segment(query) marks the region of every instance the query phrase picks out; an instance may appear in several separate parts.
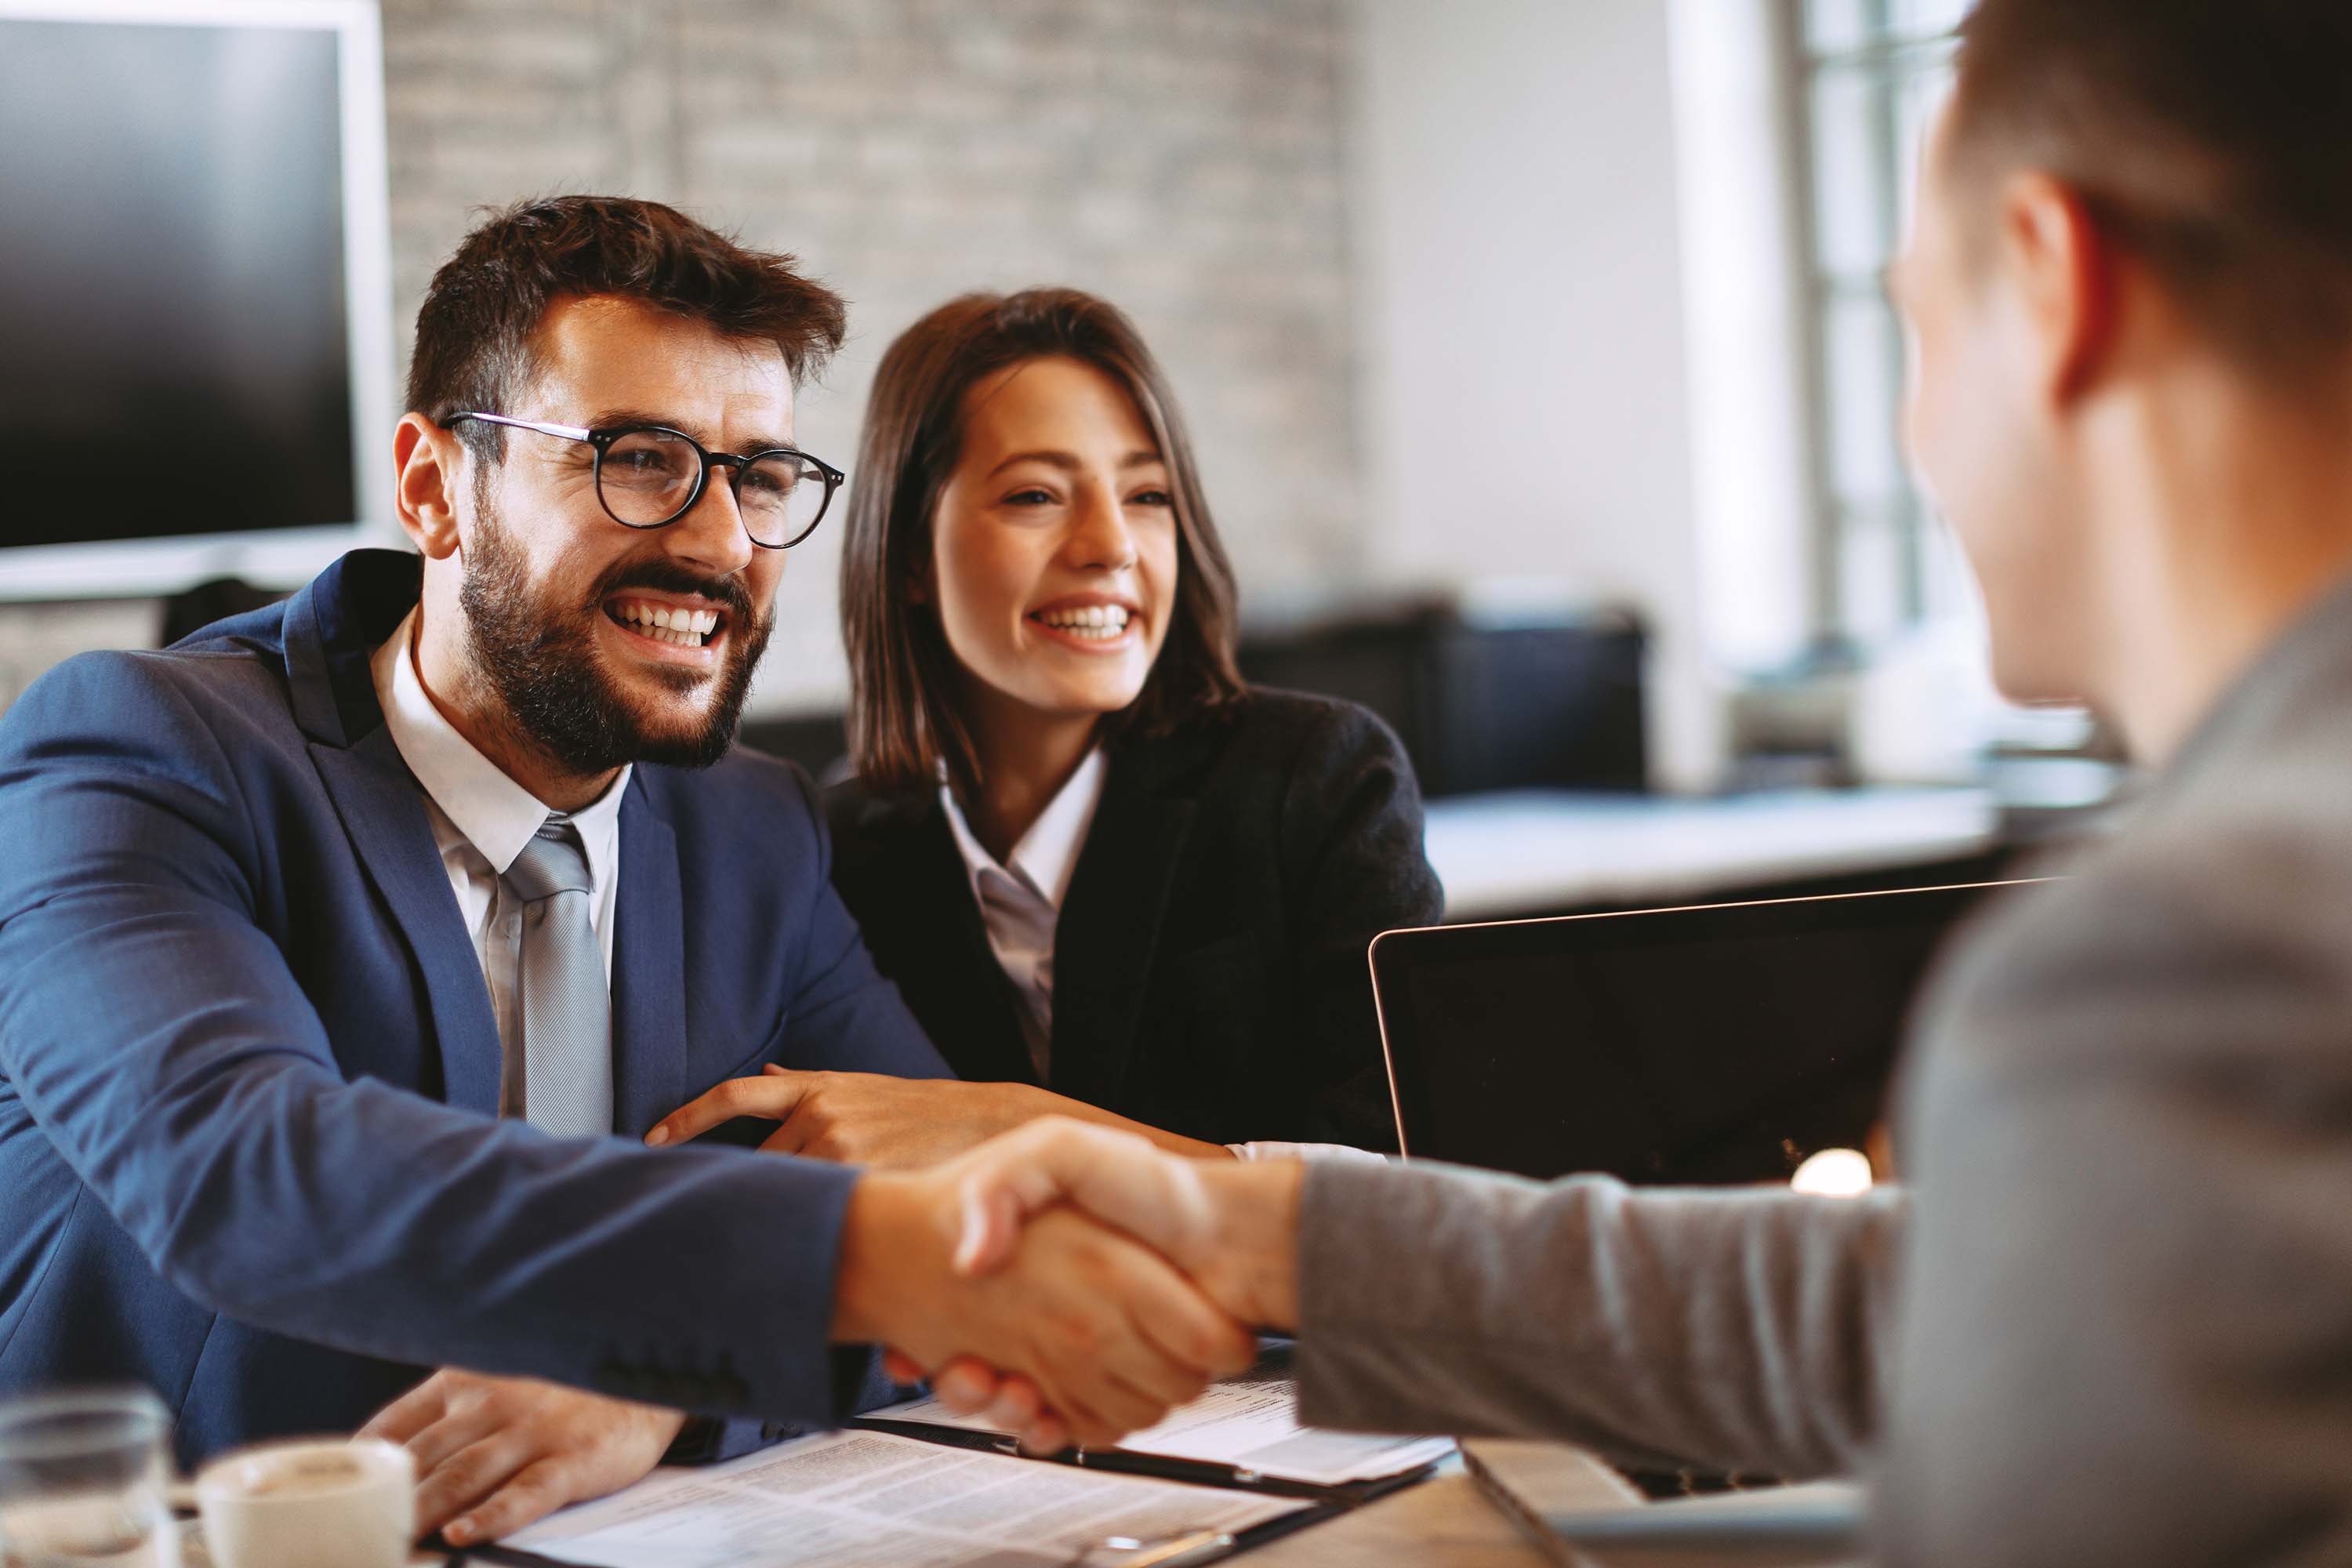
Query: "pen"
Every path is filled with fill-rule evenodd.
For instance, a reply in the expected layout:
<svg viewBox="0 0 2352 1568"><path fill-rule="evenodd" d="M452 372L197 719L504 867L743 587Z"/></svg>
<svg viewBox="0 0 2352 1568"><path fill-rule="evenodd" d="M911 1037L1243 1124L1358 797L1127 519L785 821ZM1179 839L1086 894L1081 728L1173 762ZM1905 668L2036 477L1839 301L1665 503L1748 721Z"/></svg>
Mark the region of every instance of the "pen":
<svg viewBox="0 0 2352 1568"><path fill-rule="evenodd" d="M1185 1568L1219 1558L1235 1548L1234 1537L1228 1532L1213 1529L1199 1531L1150 1542L1122 1537L1111 1537L1101 1543L1102 1548L1121 1554L1116 1559L1120 1568Z"/></svg>

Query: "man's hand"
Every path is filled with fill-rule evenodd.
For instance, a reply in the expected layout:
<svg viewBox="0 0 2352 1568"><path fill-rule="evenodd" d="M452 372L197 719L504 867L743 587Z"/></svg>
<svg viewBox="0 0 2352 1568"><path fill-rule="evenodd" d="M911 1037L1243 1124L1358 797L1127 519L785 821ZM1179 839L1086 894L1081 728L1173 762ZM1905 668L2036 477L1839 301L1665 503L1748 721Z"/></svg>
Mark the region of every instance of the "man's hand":
<svg viewBox="0 0 2352 1568"><path fill-rule="evenodd" d="M656 1146L686 1141L738 1116L776 1121L781 1126L760 1146L764 1150L881 1169L907 1169L929 1165L957 1156L1004 1131L1048 1113L1059 1099L1036 1086L1016 1083L977 1083L950 1079L911 1079L876 1074L795 1071L769 1064L760 1077L728 1079L672 1112L646 1133L645 1142Z"/></svg>
<svg viewBox="0 0 2352 1568"><path fill-rule="evenodd" d="M380 1411L358 1434L404 1443L416 1458L416 1517L420 1538L438 1528L452 1546L467 1546L509 1535L561 1507L607 1494L638 1480L656 1465L677 1436L686 1417L679 1412L612 1399L539 1380L488 1376L446 1368Z"/></svg>
<svg viewBox="0 0 2352 1568"><path fill-rule="evenodd" d="M1140 1124L1032 1084L908 1079L875 1074L798 1071L769 1064L759 1076L724 1081L671 1113L646 1133L646 1142L654 1147L686 1141L740 1116L780 1122L761 1149L886 1170L919 1168L954 1158L988 1141L1035 1120L1056 1115L1134 1132L1167 1150L1195 1159L1231 1159L1229 1149Z"/></svg>
<svg viewBox="0 0 2352 1568"><path fill-rule="evenodd" d="M1160 1420L1170 1409L1197 1397L1213 1377L1244 1371L1255 1359L1255 1337L1209 1301L1160 1255L1069 1209L1036 1212L997 1247L983 1275L958 1269L954 1255L964 1223L965 1160L930 1171L866 1173L851 1194L838 1266L834 1337L837 1342L888 1344L919 1368L940 1368L962 1356L1027 1380L1060 1420L1058 1435L1102 1445Z"/></svg>
<svg viewBox="0 0 2352 1568"><path fill-rule="evenodd" d="M1001 1267L1034 1218L1066 1204L1149 1245L1188 1275L1217 1304L1242 1322L1286 1332L1297 1326L1297 1211L1305 1166L1297 1161L1195 1162L1167 1156L1139 1138L1059 1117L1036 1121L973 1152L953 1167L963 1216L957 1255L958 1268L977 1277Z"/></svg>
<svg viewBox="0 0 2352 1568"><path fill-rule="evenodd" d="M1039 1218L1073 1206L1143 1241L1188 1274L1215 1303L1240 1321L1281 1331L1297 1327L1297 1210L1304 1167L1296 1162L1203 1163L1166 1155L1138 1137L1056 1118L1034 1122L984 1146L949 1168L961 1214L955 1267L968 1277L986 1277L1017 1258ZM904 1381L927 1371L943 1405L1018 1435L1032 1450L1052 1451L1069 1441L1101 1442L1071 1415L1054 1387L975 1349L943 1362L894 1340L891 1371Z"/></svg>

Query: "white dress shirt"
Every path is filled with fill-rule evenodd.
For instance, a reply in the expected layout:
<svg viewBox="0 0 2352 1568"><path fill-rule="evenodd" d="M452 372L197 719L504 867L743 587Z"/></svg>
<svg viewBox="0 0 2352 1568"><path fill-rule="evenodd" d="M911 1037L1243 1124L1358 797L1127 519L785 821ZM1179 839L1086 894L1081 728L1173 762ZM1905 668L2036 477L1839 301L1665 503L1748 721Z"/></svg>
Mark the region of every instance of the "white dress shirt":
<svg viewBox="0 0 2352 1568"><path fill-rule="evenodd" d="M371 658L373 683L392 741L425 792L427 814L445 869L487 983L503 1047L500 1114L520 1115L523 1090L520 974L522 903L499 879L550 816L550 809L482 754L448 721L421 683L413 651L417 615L414 610ZM625 766L601 798L569 816L581 834L591 880L590 913L610 988L618 879L618 818L631 769Z"/></svg>
<svg viewBox="0 0 2352 1568"><path fill-rule="evenodd" d="M1040 1082L1049 1081L1054 951L1061 906L1102 798L1107 769L1104 752L1093 750L1012 849L1008 865L1000 864L974 837L951 787L942 777L940 797L994 955L1014 990L1019 1025ZM1377 1160L1381 1156L1344 1145L1265 1142L1226 1145L1240 1159L1358 1157Z"/></svg>

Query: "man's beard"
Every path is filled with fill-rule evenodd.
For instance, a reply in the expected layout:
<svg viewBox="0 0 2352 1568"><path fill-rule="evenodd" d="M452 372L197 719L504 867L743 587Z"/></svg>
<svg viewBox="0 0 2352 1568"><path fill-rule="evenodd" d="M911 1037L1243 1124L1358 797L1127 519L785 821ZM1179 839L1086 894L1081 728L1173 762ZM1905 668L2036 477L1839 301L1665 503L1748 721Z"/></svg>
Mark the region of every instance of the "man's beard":
<svg viewBox="0 0 2352 1568"><path fill-rule="evenodd" d="M500 700L518 738L544 751L567 770L585 776L640 762L686 768L708 767L723 756L733 742L752 674L768 643L774 621L755 618L748 591L740 578L702 579L663 559L615 565L579 605L562 606L531 583L520 551L484 495L478 497L478 519L459 592L476 666ZM725 606L729 650L725 665L712 677L657 668L650 672L681 693L707 684L713 688L706 718L697 726L656 731L619 689L603 664L590 617L604 617L604 605L614 593L632 587L702 595Z"/></svg>

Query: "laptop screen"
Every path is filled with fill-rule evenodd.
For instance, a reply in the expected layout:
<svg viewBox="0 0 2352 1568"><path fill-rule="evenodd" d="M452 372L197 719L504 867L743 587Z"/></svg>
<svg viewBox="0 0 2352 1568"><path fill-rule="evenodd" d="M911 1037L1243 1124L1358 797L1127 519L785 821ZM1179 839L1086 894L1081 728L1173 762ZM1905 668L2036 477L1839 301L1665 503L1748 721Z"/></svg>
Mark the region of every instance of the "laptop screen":
<svg viewBox="0 0 2352 1568"><path fill-rule="evenodd" d="M1882 1112L1888 1076L1920 983L1951 928L1986 895L1988 885L1391 932L1374 943L1372 960L1403 1143L1409 1154L1548 1178L1577 1172L1605 1172L1636 1183L1726 1183L1782 1179L1822 1147L1859 1147Z"/></svg>

